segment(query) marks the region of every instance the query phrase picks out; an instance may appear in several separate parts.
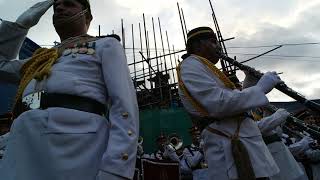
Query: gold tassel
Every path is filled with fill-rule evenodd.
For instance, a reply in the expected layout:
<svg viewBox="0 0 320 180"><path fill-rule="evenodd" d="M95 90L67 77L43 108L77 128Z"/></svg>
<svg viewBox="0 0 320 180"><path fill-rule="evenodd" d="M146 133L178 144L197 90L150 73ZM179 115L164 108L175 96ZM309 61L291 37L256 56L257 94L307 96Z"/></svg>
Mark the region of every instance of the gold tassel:
<svg viewBox="0 0 320 180"><path fill-rule="evenodd" d="M240 137L236 137L231 139L232 153L237 171L238 175L238 180L256 180L255 175L250 158L248 152L246 148L239 138Z"/></svg>

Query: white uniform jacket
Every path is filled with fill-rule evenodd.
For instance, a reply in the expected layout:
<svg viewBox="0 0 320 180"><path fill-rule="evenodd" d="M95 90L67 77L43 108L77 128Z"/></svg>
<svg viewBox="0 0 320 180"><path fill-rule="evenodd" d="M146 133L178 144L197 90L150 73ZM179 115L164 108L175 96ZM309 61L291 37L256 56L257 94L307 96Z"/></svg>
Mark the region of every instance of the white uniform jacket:
<svg viewBox="0 0 320 180"><path fill-rule="evenodd" d="M164 154L161 150L157 150L157 151L151 154L149 158L152 159L160 160L164 160L165 159L163 154Z"/></svg>
<svg viewBox="0 0 320 180"><path fill-rule="evenodd" d="M251 109L268 104L268 100L263 92L259 88L254 86L243 90L243 91L229 89L224 86L223 82L214 75L211 72L207 67L197 60L196 56L190 56L183 61L181 67L181 78L191 95L208 111L209 115L220 120L210 124L210 126L232 136L236 132L237 122L231 117L238 114L243 113ZM206 130L202 132L204 143L205 158L207 158L209 169L209 179L214 180L237 179L238 177L236 168L231 150L231 144L230 139L214 134ZM239 136L241 140L247 149L253 166L256 177L269 177L279 172L279 170L262 138L260 131L256 124L249 118L245 118L241 125ZM192 114L199 115L190 102L189 103L184 94L179 90L180 97L187 111Z"/></svg>
<svg viewBox="0 0 320 180"><path fill-rule="evenodd" d="M1 162L3 154L4 156L5 151L5 147L6 147L9 136L10 133L7 133L1 136L0 137L0 164ZM1 163L0 165L1 167Z"/></svg>
<svg viewBox="0 0 320 180"><path fill-rule="evenodd" d="M308 159L312 160L312 162L310 164L312 170L313 180L320 180L320 151L319 149L315 150L311 149L305 152L305 156L306 155Z"/></svg>
<svg viewBox="0 0 320 180"><path fill-rule="evenodd" d="M33 80L29 83L24 92L23 97L32 93L43 90L49 93L58 93L75 95L90 98L106 105L110 102L109 114L108 118L92 113L70 109L54 107L43 110L37 109L24 112L13 123L6 151L0 171L1 179L12 180L23 180L27 179L38 180L65 180L70 179L87 180L95 179L98 172L104 172L125 178L133 178L137 148L137 137L139 133L138 108L134 87L130 77L125 54L123 48L115 38L105 38L96 40L95 52L92 56L88 54L72 53L61 56L52 68L51 74L47 79L40 82ZM0 72L7 75L0 78L13 78L20 79L19 69L28 60L13 60L16 56L26 35L28 30L22 28L15 23L4 21L0 27Z"/></svg>
<svg viewBox="0 0 320 180"><path fill-rule="evenodd" d="M266 145L267 146L278 166L280 170L280 172L274 176L270 177L270 180L284 180L291 179L293 180L302 176L303 176L304 173L295 159L291 153L282 141L277 141ZM275 129L280 128L279 126L279 122L281 122L280 118L284 118L280 116L279 115L275 113L271 115L263 118L259 121L257 122L259 129L260 129L263 136L270 136L277 133Z"/></svg>
<svg viewBox="0 0 320 180"><path fill-rule="evenodd" d="M10 133L7 133L1 136L0 137L0 150L3 149L5 149L7 143Z"/></svg>
<svg viewBox="0 0 320 180"><path fill-rule="evenodd" d="M190 147L186 147L183 152L185 159L186 164L192 172L193 176L193 180L207 180L209 179L208 174L208 168L204 168L194 169L195 168L202 162L202 163L206 163L205 162L204 154L199 151L199 147L198 149L194 144L191 144Z"/></svg>

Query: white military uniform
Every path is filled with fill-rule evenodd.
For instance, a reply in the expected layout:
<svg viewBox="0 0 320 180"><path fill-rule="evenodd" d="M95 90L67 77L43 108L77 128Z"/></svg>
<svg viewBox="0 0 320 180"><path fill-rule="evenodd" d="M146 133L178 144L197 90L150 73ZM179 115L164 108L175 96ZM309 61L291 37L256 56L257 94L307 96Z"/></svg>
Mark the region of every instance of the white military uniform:
<svg viewBox="0 0 320 180"><path fill-rule="evenodd" d="M207 110L210 116L221 119L209 125L212 128L217 129L227 134L233 135L237 128L237 123L232 116L242 113L254 108L266 105L269 103L267 98L260 88L254 86L243 90L243 91L227 89L222 81L212 74L210 70L203 64L197 60L195 56L190 56L182 62L180 73L185 86L193 97ZM215 179L220 180L237 179L238 176L231 150L231 144L230 139L214 134L206 130L201 133L204 141L205 158L207 158L209 169L209 179L213 180ZM245 118L241 125L239 135L240 139L247 148L254 171L256 177L269 177L277 174L279 170L268 149L263 140L259 129L255 122L250 118ZM189 113L196 115L200 115L186 98L186 97L179 89L179 93L184 106Z"/></svg>
<svg viewBox="0 0 320 180"><path fill-rule="evenodd" d="M75 95L90 98L104 104L111 102L108 118L92 113L70 109L54 107L43 110L37 109L24 112L13 122L5 156L3 160L3 164L0 168L1 179L10 180L65 180L70 179L91 180L96 178L98 172L105 172L116 175L121 179L133 177L136 158L137 137L139 128L138 109L134 87L129 74L125 53L119 42L113 38L104 38L95 41L96 46L94 55L73 53L62 56L52 67L51 75L45 80L38 83L34 80L30 82L23 93L23 97L32 93L43 90L49 93L58 93ZM15 58L26 35L28 30L22 28L15 23L4 21L0 28L0 70L9 76L20 79L19 71L25 60L10 60Z"/></svg>
<svg viewBox="0 0 320 180"><path fill-rule="evenodd" d="M8 140L10 133L9 132L1 136L0 137L0 150L5 148L8 141Z"/></svg>
<svg viewBox="0 0 320 180"><path fill-rule="evenodd" d="M0 137L0 165L1 167L2 158L5 152L5 147L6 147L9 136L10 133L7 133L1 136Z"/></svg>
<svg viewBox="0 0 320 180"><path fill-rule="evenodd" d="M185 161L188 166L192 172L193 176L193 180L207 180L209 179L208 174L208 168L201 168L200 163L205 163L205 161L204 154L203 154L200 152L198 147L197 147L193 144L191 144L190 147L186 147L183 152L183 153L185 157ZM196 168L198 169L193 169Z"/></svg>
<svg viewBox="0 0 320 180"><path fill-rule="evenodd" d="M193 179L192 170L188 164L184 153L183 151L182 157L180 159L180 165L179 163L180 169L181 179Z"/></svg>
<svg viewBox="0 0 320 180"><path fill-rule="evenodd" d="M292 180L301 177L304 173L295 159L291 153L282 141L277 141L269 144L267 144L267 146L278 166L280 170L280 172L274 176L270 177L270 180ZM277 134L277 129L281 135L281 130L279 126L279 122L282 122L283 118L280 114L276 113L275 113L271 115L263 118L259 121L257 122L263 136L267 137L272 135Z"/></svg>
<svg viewBox="0 0 320 180"><path fill-rule="evenodd" d="M320 180L320 151L319 149L315 150L310 149L305 152L305 154L307 157L307 158L311 160L311 164L310 165L312 170L313 180Z"/></svg>
<svg viewBox="0 0 320 180"><path fill-rule="evenodd" d="M173 161L178 162L180 161L179 157L174 150L175 149L171 149L168 145L165 145L165 148L163 153L161 150L158 150L150 155L150 159L165 160L169 160Z"/></svg>
<svg viewBox="0 0 320 180"><path fill-rule="evenodd" d="M289 146L288 148L292 154L296 157L298 157L302 155L304 155L309 159L313 161L319 161L320 158L318 157L320 153L310 148L309 143L313 141L314 140L310 137L307 137L307 136L302 139L301 140L290 145ZM312 164L311 166L314 179L320 179L319 176L319 164ZM306 173L304 165L300 162L299 161L299 166L300 166L304 173L305 174L301 177L294 179L297 180L308 180L308 177Z"/></svg>

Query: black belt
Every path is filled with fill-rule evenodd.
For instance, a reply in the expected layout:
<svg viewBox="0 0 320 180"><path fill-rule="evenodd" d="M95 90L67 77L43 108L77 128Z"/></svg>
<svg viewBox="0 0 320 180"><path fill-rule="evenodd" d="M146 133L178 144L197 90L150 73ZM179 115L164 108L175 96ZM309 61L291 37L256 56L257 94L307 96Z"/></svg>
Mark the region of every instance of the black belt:
<svg viewBox="0 0 320 180"><path fill-rule="evenodd" d="M191 118L193 124L199 128L201 132L212 123L220 120L212 117L202 117L194 115L189 113L189 115ZM243 119L242 120L246 118L247 117L251 118L251 116L246 112L240 114L236 116L233 117L239 118Z"/></svg>
<svg viewBox="0 0 320 180"><path fill-rule="evenodd" d="M201 132L208 126L212 123L216 121L217 121L219 120L214 118L208 117L202 117L191 114L189 114L191 118L192 122L193 125L197 126L200 130Z"/></svg>
<svg viewBox="0 0 320 180"><path fill-rule="evenodd" d="M263 136L263 139L266 145L270 144L274 142L278 142L282 141L280 137L276 134L272 134L274 135L267 136Z"/></svg>
<svg viewBox="0 0 320 180"><path fill-rule="evenodd" d="M48 93L41 93L40 105L40 109L46 109L50 107L60 107L64 108L73 109L86 112L93 113L100 115L104 115L106 111L106 106L101 103L95 100L89 98L66 94ZM23 104L23 109L24 111L31 110L29 106L25 104Z"/></svg>
<svg viewBox="0 0 320 180"><path fill-rule="evenodd" d="M206 164L206 166L201 165L204 164L200 162L200 163L197 164L197 166L191 168L192 171L199 170L200 169L204 169L208 168Z"/></svg>

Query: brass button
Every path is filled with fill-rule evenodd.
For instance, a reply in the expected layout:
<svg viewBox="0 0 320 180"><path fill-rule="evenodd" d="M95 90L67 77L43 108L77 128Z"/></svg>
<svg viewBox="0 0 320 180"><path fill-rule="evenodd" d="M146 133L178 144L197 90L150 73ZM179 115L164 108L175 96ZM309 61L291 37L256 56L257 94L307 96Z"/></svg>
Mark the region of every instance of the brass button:
<svg viewBox="0 0 320 180"><path fill-rule="evenodd" d="M128 112L124 112L123 114L122 112L122 117L124 118L128 118L129 114Z"/></svg>
<svg viewBox="0 0 320 180"><path fill-rule="evenodd" d="M128 160L128 154L127 153L123 153L122 156L122 160Z"/></svg>
<svg viewBox="0 0 320 180"><path fill-rule="evenodd" d="M134 133L130 130L128 132L129 137L130 136Z"/></svg>

